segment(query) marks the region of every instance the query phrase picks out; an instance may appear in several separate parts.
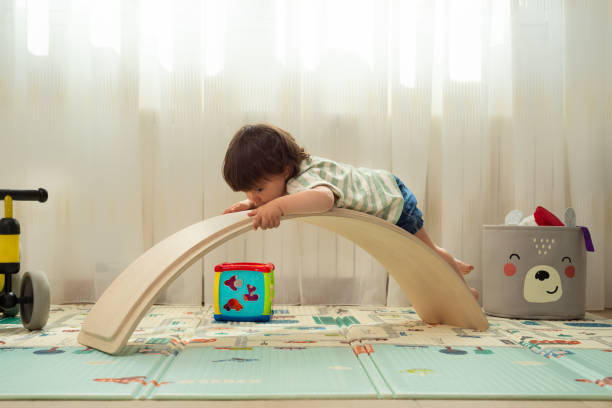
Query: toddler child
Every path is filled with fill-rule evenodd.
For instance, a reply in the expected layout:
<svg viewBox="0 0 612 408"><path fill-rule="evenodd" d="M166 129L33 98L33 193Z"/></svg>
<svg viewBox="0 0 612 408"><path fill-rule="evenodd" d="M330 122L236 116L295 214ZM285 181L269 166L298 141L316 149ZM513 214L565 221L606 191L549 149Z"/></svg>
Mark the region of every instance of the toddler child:
<svg viewBox="0 0 612 408"><path fill-rule="evenodd" d="M281 215L326 212L334 206L364 212L386 220L413 234L440 255L456 272L465 283L463 276L472 270L473 266L456 259L444 249L434 244L423 227L422 213L417 206L416 197L399 179L388 171L354 167L349 165L310 155L300 146L288 132L269 124L245 125L236 132L229 144L223 164L223 177L233 191L240 191L246 193L246 199L231 206L224 213L251 210L247 215L253 218L253 229L279 227ZM474 296L478 299L478 290L470 288Z"/></svg>

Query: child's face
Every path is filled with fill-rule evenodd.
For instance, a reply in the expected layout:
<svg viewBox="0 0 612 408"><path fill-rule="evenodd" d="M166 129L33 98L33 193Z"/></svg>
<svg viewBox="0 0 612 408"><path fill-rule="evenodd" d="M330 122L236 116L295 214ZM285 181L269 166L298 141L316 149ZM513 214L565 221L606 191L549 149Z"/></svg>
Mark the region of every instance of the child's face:
<svg viewBox="0 0 612 408"><path fill-rule="evenodd" d="M277 175L272 175L258 181L253 189L249 191L245 191L246 197L258 207L268 202L284 195L286 190L286 174L279 174Z"/></svg>

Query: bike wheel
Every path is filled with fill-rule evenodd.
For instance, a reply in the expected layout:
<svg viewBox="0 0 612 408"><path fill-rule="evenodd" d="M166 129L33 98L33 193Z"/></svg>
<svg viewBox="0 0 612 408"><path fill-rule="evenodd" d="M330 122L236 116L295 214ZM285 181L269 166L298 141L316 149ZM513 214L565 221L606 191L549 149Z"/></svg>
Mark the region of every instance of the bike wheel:
<svg viewBox="0 0 612 408"><path fill-rule="evenodd" d="M43 328L47 322L50 308L50 291L48 279L44 273L40 271L28 271L23 275L20 290L20 297L23 301L20 305L21 318L23 326L29 330L35 330Z"/></svg>

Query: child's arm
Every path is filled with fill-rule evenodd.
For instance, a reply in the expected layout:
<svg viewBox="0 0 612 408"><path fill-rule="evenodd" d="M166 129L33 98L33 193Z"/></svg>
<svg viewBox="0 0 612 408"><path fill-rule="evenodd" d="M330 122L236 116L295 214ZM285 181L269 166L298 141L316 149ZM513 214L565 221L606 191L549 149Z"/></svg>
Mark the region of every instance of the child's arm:
<svg viewBox="0 0 612 408"><path fill-rule="evenodd" d="M272 201L280 206L283 215L326 212L333 207L335 200L334 195L330 188L323 186L319 186L306 190L293 194L280 197Z"/></svg>
<svg viewBox="0 0 612 408"><path fill-rule="evenodd" d="M328 211L333 207L335 199L333 192L328 187L322 186L317 187L294 194L279 197L249 212L248 216L253 217L253 229L260 227L263 229L279 227L280 222L280 217L284 215L310 213L318 213Z"/></svg>

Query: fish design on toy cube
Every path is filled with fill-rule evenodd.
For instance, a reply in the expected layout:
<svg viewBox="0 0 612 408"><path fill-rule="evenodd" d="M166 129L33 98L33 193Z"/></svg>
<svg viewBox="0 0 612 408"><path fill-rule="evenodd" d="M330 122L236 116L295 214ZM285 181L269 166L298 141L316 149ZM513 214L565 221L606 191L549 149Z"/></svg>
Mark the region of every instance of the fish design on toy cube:
<svg viewBox="0 0 612 408"><path fill-rule="evenodd" d="M223 263L215 266L214 306L215 310L214 317L216 321L269 321L271 314L271 301L274 296L274 265L270 263L259 263L244 262L240 263Z"/></svg>
<svg viewBox="0 0 612 408"><path fill-rule="evenodd" d="M486 313L496 316L529 319L582 319L585 313L586 261L585 241L581 227L497 226L486 225L483 230L483 307Z"/></svg>

